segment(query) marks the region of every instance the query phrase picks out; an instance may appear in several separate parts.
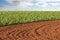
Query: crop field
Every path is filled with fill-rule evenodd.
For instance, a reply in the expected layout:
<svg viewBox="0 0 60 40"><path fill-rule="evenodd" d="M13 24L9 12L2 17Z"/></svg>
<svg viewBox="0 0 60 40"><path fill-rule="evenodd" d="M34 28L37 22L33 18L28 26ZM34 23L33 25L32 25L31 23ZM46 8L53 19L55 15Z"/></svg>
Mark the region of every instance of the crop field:
<svg viewBox="0 0 60 40"><path fill-rule="evenodd" d="M3 25L4 25L17 24L30 22L40 21L49 20L59 20L60 18L60 12L58 11L0 11L0 26Z"/></svg>
<svg viewBox="0 0 60 40"><path fill-rule="evenodd" d="M0 40L60 40L60 12L58 11L0 11ZM44 20L45 20L45 21L44 22ZM52 20L52 21L51 22L51 20ZM31 22L31 23L30 24L30 22Z"/></svg>

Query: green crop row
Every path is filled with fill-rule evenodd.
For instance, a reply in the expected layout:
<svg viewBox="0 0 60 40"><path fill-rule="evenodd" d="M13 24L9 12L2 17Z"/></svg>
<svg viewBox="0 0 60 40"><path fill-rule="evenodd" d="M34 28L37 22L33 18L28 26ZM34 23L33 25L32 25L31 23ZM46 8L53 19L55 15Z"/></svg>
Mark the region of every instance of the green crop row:
<svg viewBox="0 0 60 40"><path fill-rule="evenodd" d="M58 11L0 11L0 25L5 25L16 24L21 23L32 22L36 21L49 20L53 20L60 19L60 12Z"/></svg>

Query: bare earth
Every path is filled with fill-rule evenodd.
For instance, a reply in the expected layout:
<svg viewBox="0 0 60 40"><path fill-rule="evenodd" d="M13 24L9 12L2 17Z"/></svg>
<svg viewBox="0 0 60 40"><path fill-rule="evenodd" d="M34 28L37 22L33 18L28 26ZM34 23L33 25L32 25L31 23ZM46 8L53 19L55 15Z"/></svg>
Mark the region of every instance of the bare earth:
<svg viewBox="0 0 60 40"><path fill-rule="evenodd" d="M60 20L55 20L53 21L49 21L37 22L24 24L20 24L12 25L1 27L0 28L0 40L60 40Z"/></svg>

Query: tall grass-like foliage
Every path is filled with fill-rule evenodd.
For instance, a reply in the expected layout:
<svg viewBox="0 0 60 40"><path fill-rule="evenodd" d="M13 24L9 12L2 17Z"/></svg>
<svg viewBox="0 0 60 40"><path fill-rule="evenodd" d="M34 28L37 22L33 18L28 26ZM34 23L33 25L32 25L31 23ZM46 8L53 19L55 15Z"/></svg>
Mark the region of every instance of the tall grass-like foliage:
<svg viewBox="0 0 60 40"><path fill-rule="evenodd" d="M6 25L15 24L22 23L31 22L38 21L49 20L53 20L60 19L60 12L58 11L0 11L0 25Z"/></svg>

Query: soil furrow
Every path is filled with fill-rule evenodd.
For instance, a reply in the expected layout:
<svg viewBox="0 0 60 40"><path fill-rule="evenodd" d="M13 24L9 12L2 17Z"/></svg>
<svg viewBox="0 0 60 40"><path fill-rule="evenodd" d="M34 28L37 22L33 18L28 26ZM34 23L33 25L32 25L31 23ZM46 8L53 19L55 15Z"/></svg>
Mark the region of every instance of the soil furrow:
<svg viewBox="0 0 60 40"><path fill-rule="evenodd" d="M22 24L10 25L6 26L2 27L4 26L0 27L0 40L60 40L60 20L54 20L52 21L46 21L38 22L30 23Z"/></svg>

